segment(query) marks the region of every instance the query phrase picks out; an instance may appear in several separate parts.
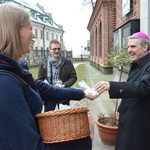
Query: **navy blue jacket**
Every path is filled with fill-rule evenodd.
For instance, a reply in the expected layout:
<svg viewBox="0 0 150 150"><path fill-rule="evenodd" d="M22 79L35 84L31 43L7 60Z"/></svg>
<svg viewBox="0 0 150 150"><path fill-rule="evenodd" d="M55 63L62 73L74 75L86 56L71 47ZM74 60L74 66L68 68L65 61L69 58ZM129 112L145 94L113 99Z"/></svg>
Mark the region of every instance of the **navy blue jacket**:
<svg viewBox="0 0 150 150"><path fill-rule="evenodd" d="M84 92L80 90L69 88L57 88L44 83L44 82L37 80L34 81L31 74L27 71L23 70L20 66L18 62L4 55L0 54L0 113L0 149L3 150L71 150L91 150L91 143L90 138L86 138L74 141L52 144L44 144L42 141L41 136L39 132L36 116L36 114L40 113L42 110L43 101L59 101L63 99L75 99L79 100L83 98ZM16 74L26 82L26 83L23 82L10 72L12 72Z"/></svg>

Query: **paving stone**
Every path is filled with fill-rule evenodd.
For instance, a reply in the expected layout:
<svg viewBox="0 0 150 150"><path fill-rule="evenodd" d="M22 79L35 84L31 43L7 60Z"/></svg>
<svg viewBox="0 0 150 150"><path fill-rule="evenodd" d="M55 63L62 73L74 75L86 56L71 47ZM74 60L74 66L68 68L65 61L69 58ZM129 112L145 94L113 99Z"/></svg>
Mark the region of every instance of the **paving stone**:
<svg viewBox="0 0 150 150"><path fill-rule="evenodd" d="M108 99L110 98L102 99L102 96L99 96L98 98L93 101L85 99L84 99L80 101L71 101L71 106L74 107L88 107L90 113L94 121L94 123L96 119L99 114L102 113L106 114L106 115L111 113L114 109L115 108L113 100ZM102 143L100 138L99 135L98 131L97 126L98 125L94 124L94 135L93 146L92 150L113 150L116 148L113 146L109 146L105 145ZM101 75L101 73L89 64L86 64L87 71L88 69L90 73L91 71L90 79L89 79L93 86L96 83L92 82L95 80L93 79L95 76L96 75ZM76 64L76 66L78 65L80 64Z"/></svg>

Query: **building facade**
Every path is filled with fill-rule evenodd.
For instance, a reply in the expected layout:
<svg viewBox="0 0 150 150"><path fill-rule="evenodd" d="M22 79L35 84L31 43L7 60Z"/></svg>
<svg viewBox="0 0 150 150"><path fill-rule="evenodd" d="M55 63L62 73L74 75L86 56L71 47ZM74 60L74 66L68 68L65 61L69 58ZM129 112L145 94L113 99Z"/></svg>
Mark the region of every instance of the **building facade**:
<svg viewBox="0 0 150 150"><path fill-rule="evenodd" d="M115 0L97 0L94 8L90 19L88 24L87 28L90 33L90 64L97 68L104 73L109 74L107 73L112 73L112 67L109 65L108 60L108 53L112 51L113 47L112 36L113 38L113 30L114 30L116 26L116 22L115 19L116 15L115 4L116 6Z"/></svg>
<svg viewBox="0 0 150 150"><path fill-rule="evenodd" d="M140 0L125 0L119 1L121 0L116 0L116 28L113 32L113 48L114 52L117 48L118 47L122 47L127 46L127 42L129 36L136 32L139 32L140 30ZM113 76L114 80L118 81L118 75L120 71L120 70L119 66L115 66L114 68L113 66ZM123 67L125 68L124 71L122 78L122 81L126 81L127 77L128 77L129 67Z"/></svg>
<svg viewBox="0 0 150 150"><path fill-rule="evenodd" d="M65 56L65 48L63 40L63 37L64 31L62 26L56 23L55 22L52 17L52 15L51 13L47 13L45 12L43 7L39 4L38 3L35 5L30 4L22 0L0 0L0 3L14 3L22 6L26 8L26 10L30 13L30 17L33 25L33 32L35 35L34 41L32 41L33 46L32 47L30 53L23 56L25 60L26 59L27 59L29 63L29 65L38 64L41 60L42 58L47 56L49 53L49 42L53 39L58 39L62 44L62 52Z"/></svg>
<svg viewBox="0 0 150 150"><path fill-rule="evenodd" d="M150 1L148 0L97 0L96 4L88 24L87 27L90 33L90 59L91 65L92 65L106 74L111 73L110 65L108 61L108 56L109 52L117 50L116 49L116 47L121 47L126 45L128 36L132 35L135 32L143 31L144 32L150 36L150 16L149 18L150 12ZM113 75L118 74L119 68L113 68ZM124 77L126 78L126 77L128 73L128 68L126 68ZM111 26L110 24L111 21Z"/></svg>

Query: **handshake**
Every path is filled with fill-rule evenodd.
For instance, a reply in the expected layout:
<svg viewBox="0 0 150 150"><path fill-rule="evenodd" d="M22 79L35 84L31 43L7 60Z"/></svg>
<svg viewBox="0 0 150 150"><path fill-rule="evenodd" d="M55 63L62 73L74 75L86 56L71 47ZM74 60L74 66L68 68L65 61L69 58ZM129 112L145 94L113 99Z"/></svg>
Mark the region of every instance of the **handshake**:
<svg viewBox="0 0 150 150"><path fill-rule="evenodd" d="M97 98L97 97L105 91L110 89L110 85L109 82L103 81L101 81L95 84L94 88L90 88L83 80L78 83L80 87L84 90L85 95L85 99L86 98L93 100Z"/></svg>

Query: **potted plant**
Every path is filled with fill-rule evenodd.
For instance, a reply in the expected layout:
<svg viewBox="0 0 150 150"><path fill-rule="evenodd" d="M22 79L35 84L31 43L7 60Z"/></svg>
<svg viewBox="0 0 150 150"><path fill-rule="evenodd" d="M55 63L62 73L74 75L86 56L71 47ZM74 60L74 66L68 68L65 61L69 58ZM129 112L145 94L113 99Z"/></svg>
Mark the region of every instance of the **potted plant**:
<svg viewBox="0 0 150 150"><path fill-rule="evenodd" d="M114 146L116 142L116 140L118 129L118 117L117 119L116 114L118 107L118 98L115 103L115 108L113 113L108 116L103 115L105 114L100 114L98 117L96 121L96 123L98 127L99 134L102 141L105 145L109 145ZM115 66L119 66L120 72L119 78L119 82L120 82L122 77L123 69L124 66L128 66L130 63L130 61L128 53L125 47L126 46L119 48L117 48L117 50L111 53L110 52L109 59L108 59L111 64Z"/></svg>

